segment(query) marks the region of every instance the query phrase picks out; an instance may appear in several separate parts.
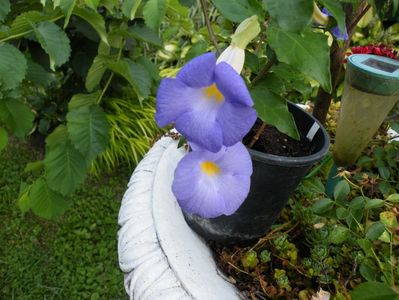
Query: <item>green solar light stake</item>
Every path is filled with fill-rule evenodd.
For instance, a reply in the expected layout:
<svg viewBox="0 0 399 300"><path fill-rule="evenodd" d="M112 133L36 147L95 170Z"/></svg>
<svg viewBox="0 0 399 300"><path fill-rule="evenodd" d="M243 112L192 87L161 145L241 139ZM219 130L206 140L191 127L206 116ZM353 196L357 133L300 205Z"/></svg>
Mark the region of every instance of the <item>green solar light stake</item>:
<svg viewBox="0 0 399 300"><path fill-rule="evenodd" d="M399 61L384 57L366 54L354 54L349 57L347 66L344 91L341 102L341 109L338 121L333 153L334 159L337 164L341 166L348 166L354 164L387 115L399 99Z"/></svg>

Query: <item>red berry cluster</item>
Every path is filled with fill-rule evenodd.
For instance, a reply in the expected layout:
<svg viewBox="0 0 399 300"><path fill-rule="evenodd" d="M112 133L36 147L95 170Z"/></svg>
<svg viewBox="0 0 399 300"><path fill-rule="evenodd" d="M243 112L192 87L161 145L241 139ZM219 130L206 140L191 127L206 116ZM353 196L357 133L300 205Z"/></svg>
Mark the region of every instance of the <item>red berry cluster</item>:
<svg viewBox="0 0 399 300"><path fill-rule="evenodd" d="M399 59L398 54L398 52L384 45L369 45L365 46L356 46L351 48L351 52L346 53L346 57L348 57L353 54L372 54L380 56L383 56L398 60ZM345 58L344 63L348 62Z"/></svg>

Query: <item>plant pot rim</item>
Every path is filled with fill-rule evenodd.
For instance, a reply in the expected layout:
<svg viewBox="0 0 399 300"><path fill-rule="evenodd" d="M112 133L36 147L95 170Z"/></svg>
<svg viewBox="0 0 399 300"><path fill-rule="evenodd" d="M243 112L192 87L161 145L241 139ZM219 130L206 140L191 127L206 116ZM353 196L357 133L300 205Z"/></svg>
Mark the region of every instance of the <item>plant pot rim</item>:
<svg viewBox="0 0 399 300"><path fill-rule="evenodd" d="M314 117L306 111L296 104L289 101L286 102L293 108L300 111L305 114L315 122L318 124L319 128L318 130L321 130L324 141L323 146L320 150L312 154L305 156L293 157L276 155L263 152L248 148L247 148L251 155L252 159L257 161L264 162L268 163L272 165L287 166L303 166L310 165L318 161L325 156L329 149L330 142L328 133L319 121Z"/></svg>

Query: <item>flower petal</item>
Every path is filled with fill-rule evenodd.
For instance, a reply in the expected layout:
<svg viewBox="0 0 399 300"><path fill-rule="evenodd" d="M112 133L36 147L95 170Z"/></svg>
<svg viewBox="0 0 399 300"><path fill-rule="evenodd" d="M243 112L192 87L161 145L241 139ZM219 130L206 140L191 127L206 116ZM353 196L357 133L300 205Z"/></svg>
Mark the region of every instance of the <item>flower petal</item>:
<svg viewBox="0 0 399 300"><path fill-rule="evenodd" d="M195 88L200 88L212 85L214 81L214 71L216 63L216 55L213 51L208 53L204 54L197 57L188 62L177 74L176 78L184 83L190 87Z"/></svg>
<svg viewBox="0 0 399 300"><path fill-rule="evenodd" d="M228 174L228 175L221 176L218 180L219 194L223 197L224 201L224 209L223 211L224 215L230 215L234 213L241 205L245 200L248 195L250 188L250 175L232 175Z"/></svg>
<svg viewBox="0 0 399 300"><path fill-rule="evenodd" d="M252 106L253 102L248 90L244 81L238 73L228 64L224 62L220 62L220 63L216 65L215 72L215 81L218 88L224 96L226 101L230 102L239 103L246 106Z"/></svg>
<svg viewBox="0 0 399 300"><path fill-rule="evenodd" d="M190 95L193 91L193 90L180 81L170 78L166 78L161 81L158 91L156 99L156 110L155 119L157 123L161 128L176 120L179 116L185 112L190 108L190 104L194 100Z"/></svg>
<svg viewBox="0 0 399 300"><path fill-rule="evenodd" d="M222 148L223 136L221 128L216 119L217 109L211 102L208 103L201 103L192 111L187 112L177 118L175 126L177 130L189 140L212 152L217 152ZM202 102L206 102L201 100L200 100Z"/></svg>
<svg viewBox="0 0 399 300"><path fill-rule="evenodd" d="M231 146L242 140L252 127L257 119L257 115L256 110L251 107L245 106L238 104L225 101L222 106L218 111L217 116L217 120L222 130L223 136L223 145L227 146Z"/></svg>
<svg viewBox="0 0 399 300"><path fill-rule="evenodd" d="M221 169L223 174L240 175L244 175L251 176L253 170L252 165L252 161L249 153L246 147L240 142L230 147L225 147L225 152L216 159L215 162Z"/></svg>
<svg viewBox="0 0 399 300"><path fill-rule="evenodd" d="M239 74L240 74L243 68L245 59L245 50L241 48L237 47L233 45L231 45L225 49L218 58L217 60L217 64L223 62L227 63L228 64Z"/></svg>

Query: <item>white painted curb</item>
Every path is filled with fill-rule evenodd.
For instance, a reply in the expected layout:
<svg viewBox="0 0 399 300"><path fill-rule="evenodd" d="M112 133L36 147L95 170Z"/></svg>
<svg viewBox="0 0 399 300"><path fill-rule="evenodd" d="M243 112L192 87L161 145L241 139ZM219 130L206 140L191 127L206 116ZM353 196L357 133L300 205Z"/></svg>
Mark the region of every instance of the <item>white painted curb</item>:
<svg viewBox="0 0 399 300"><path fill-rule="evenodd" d="M231 300L240 299L239 293L233 285L225 280L218 270L210 250L206 245L187 225L181 211L171 190L174 171L178 162L184 156L184 150L177 148L177 142L169 137L163 137L151 149L136 168L131 178L124 196L119 214L119 224L121 228L118 233L118 251L120 267L125 274L125 288L130 299L166 299Z"/></svg>

